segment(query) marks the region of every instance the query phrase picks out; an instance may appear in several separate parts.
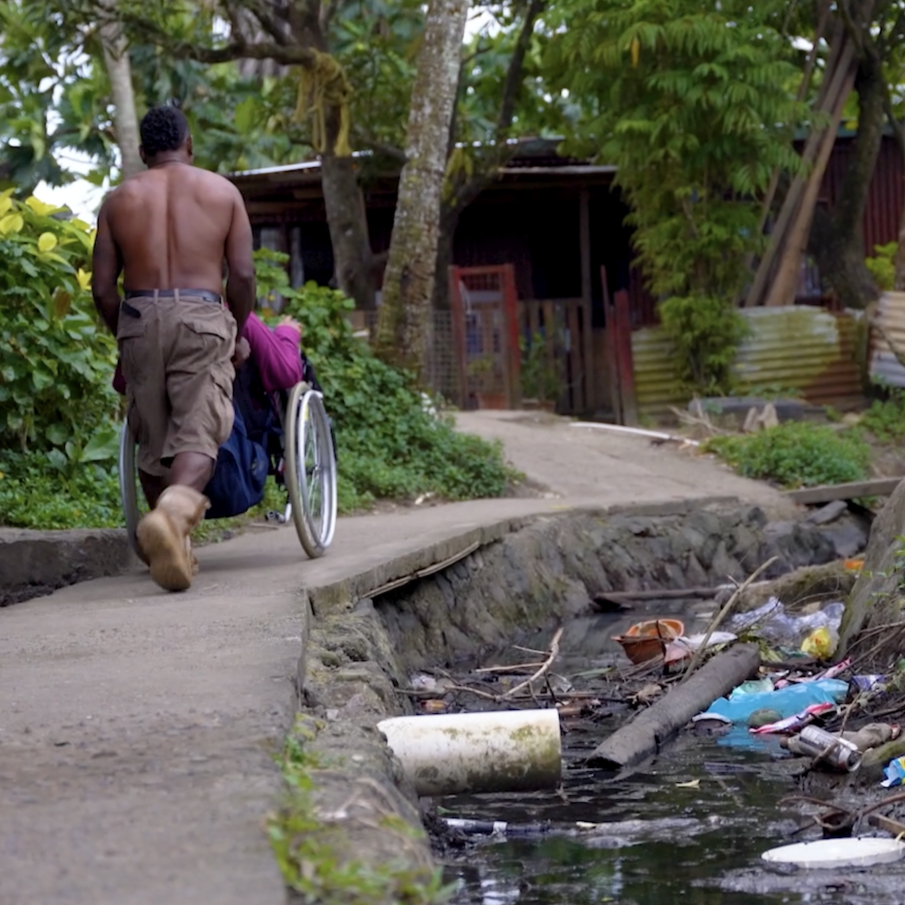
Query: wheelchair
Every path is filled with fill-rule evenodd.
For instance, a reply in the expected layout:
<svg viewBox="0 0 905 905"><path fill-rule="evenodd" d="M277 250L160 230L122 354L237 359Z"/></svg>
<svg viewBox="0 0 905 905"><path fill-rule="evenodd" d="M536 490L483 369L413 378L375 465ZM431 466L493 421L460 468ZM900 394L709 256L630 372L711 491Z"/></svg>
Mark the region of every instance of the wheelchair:
<svg viewBox="0 0 905 905"><path fill-rule="evenodd" d="M271 394L271 403L277 416L274 429L269 431L264 444L270 459L269 475L288 494L284 511L267 513L268 520L283 524L293 521L301 545L310 558L318 558L325 553L333 540L337 514L337 469L332 427L324 404L322 391L303 381L294 386L291 391ZM126 420L121 433L119 456L119 475L121 499L129 543L133 551L144 560L137 538L138 522L146 509L137 471L135 439Z"/></svg>

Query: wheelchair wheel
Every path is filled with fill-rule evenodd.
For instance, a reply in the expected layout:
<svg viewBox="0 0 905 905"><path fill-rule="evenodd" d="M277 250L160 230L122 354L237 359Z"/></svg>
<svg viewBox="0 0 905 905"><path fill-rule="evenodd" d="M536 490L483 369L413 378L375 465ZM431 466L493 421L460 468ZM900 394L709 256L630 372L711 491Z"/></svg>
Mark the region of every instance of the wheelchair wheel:
<svg viewBox="0 0 905 905"><path fill-rule="evenodd" d="M322 395L303 382L296 385L289 396L285 421L285 482L290 501L293 519L301 544L311 558L322 556L332 541L335 528L337 500L335 455L329 421L324 407Z"/></svg>
<svg viewBox="0 0 905 905"><path fill-rule="evenodd" d="M135 554L147 564L147 561L139 547L137 536L137 527L144 510L144 499L140 490L136 462L136 443L127 422L124 422L121 434L119 454L119 472L120 494L129 545Z"/></svg>

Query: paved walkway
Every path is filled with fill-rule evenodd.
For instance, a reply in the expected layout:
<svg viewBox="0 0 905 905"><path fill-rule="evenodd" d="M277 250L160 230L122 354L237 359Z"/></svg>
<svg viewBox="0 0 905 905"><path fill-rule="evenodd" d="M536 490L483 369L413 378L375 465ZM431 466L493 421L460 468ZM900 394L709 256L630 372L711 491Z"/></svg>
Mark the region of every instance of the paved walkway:
<svg viewBox="0 0 905 905"><path fill-rule="evenodd" d="M305 589L354 579L374 587L391 575L393 562L432 551L477 527L565 508L734 495L770 508L782 508L781 498L764 486L739 479L716 464L668 446L652 448L647 441L571 427L563 421L532 423L522 413L463 414L462 427L503 440L510 458L533 482L547 486L549 496L422 507L340 520L334 547L321 561L306 560L291 528L262 530L198 552L203 569L189 593L167 596L141 571L90 582L0 611L0 901L4 905L213 905L267 905L285 902L284 890L261 829L263 816L273 805L279 781L271 756L291 722L295 696L293 683L306 623Z"/></svg>

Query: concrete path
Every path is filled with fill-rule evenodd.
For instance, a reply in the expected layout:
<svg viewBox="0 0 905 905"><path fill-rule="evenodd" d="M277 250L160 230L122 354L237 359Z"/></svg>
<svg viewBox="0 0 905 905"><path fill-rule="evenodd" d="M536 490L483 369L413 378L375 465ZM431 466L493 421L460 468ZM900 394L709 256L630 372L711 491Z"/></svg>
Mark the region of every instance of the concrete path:
<svg viewBox="0 0 905 905"><path fill-rule="evenodd" d="M786 505L780 496L762 485L737 478L715 463L665 445L654 449L644 440L588 431L558 421L526 422L523 412L461 415L461 427L503 440L511 460L548 496L421 507L340 520L334 547L319 562L306 560L291 528L261 530L199 552L202 570L190 592L174 596L161 593L142 570L77 586L0 611L0 899L1 905L212 905L285 903L285 893L262 829L264 816L274 805L280 781L271 756L290 725L295 705L295 676L307 622L307 590L345 582L352 593L364 593L395 577L440 560L445 550L475 529L578 506L595 507L730 495L779 511Z"/></svg>

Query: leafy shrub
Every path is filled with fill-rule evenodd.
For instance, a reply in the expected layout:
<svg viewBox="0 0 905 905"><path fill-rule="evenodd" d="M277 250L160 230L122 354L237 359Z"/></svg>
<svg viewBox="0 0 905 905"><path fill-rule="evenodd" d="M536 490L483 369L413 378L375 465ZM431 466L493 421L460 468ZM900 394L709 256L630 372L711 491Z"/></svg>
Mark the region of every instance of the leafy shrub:
<svg viewBox="0 0 905 905"><path fill-rule="evenodd" d="M78 220L63 221L50 216L57 210L33 197L20 204L7 191L0 194L0 449L32 450L52 454L54 466L109 459L115 452L115 434L109 422L120 404L109 383L115 362L115 340L98 322L90 294L90 274L85 270L94 240L88 224Z"/></svg>
<svg viewBox="0 0 905 905"><path fill-rule="evenodd" d="M801 422L786 422L758 433L742 436L715 437L709 440L706 448L719 454L742 475L757 479L773 481L784 487L813 486L856 481L864 478L870 454L868 446L858 437L852 434L842 434L828 427Z"/></svg>
<svg viewBox="0 0 905 905"><path fill-rule="evenodd" d="M410 499L427 492L448 500L502 496L513 474L506 466L499 446L455 431L451 417L435 414L438 405L418 391L412 378L379 360L366 344L355 338L346 313L355 305L339 292L309 283L301 290L291 290L281 268L273 271L271 262L280 263L285 256L271 253L258 259L258 273L264 276L259 294L281 294L288 304L282 313L292 314L304 325L303 346L316 368L336 431L341 508L346 510L369 503L377 498Z"/></svg>
<svg viewBox="0 0 905 905"><path fill-rule="evenodd" d="M675 346L675 359L682 382L701 395L710 396L726 395L732 391L733 378L732 369L738 348L748 331L748 324L735 307L719 298L709 296L671 297L659 305L659 313L663 328Z"/></svg>
<svg viewBox="0 0 905 905"><path fill-rule="evenodd" d="M905 391L897 388L891 388L886 399L875 399L868 410L864 414L859 426L868 431L880 442L890 443L901 440L905 435Z"/></svg>
<svg viewBox="0 0 905 905"><path fill-rule="evenodd" d="M87 526L94 527L121 527L123 522L116 468L93 462L62 470L54 468L43 454L29 454L7 451L0 456L0 523L25 528L48 530Z"/></svg>
<svg viewBox="0 0 905 905"><path fill-rule="evenodd" d="M898 247L898 243L894 241L887 244L874 247L875 256L867 258L865 262L878 287L882 291L888 291L893 289L895 281L895 257Z"/></svg>

